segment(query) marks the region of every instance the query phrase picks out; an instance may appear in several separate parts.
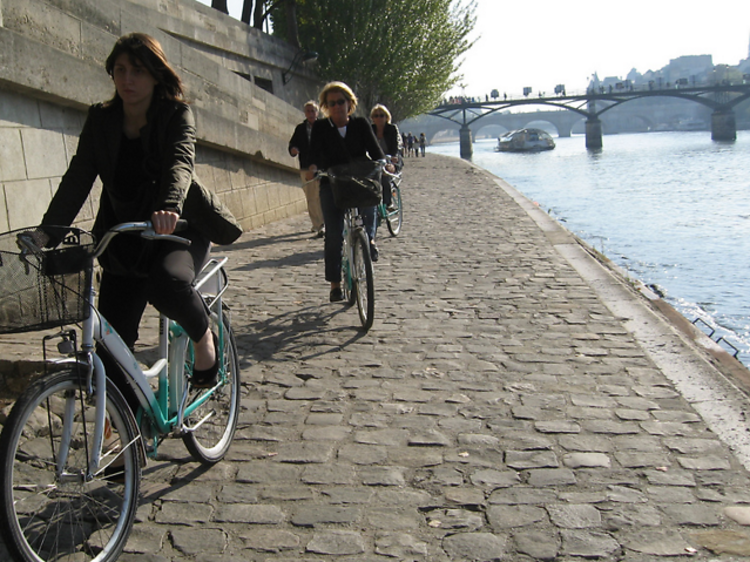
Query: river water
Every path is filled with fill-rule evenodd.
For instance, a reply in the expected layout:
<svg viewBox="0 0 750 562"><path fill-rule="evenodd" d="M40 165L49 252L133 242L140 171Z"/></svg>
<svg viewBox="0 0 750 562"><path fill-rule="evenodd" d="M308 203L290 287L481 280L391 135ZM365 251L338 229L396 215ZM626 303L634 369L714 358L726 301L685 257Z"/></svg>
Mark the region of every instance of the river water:
<svg viewBox="0 0 750 562"><path fill-rule="evenodd" d="M750 285L747 281L750 271L750 131L739 131L735 143L713 143L708 132L667 132L603 136L604 148L599 152L586 151L584 137L554 138L557 146L553 151L534 153L494 153L495 140L479 140L474 145L473 162L507 181L574 233L608 257L631 276L659 290L667 301L706 333L716 330L712 337L731 353L739 349L738 359L750 366ZM459 157L458 142L429 146L427 151Z"/></svg>

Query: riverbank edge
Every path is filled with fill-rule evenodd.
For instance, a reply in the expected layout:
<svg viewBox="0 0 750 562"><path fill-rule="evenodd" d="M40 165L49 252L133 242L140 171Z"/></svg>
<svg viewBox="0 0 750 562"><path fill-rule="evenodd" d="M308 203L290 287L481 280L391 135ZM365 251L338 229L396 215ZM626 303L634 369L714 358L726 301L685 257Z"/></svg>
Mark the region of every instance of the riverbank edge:
<svg viewBox="0 0 750 562"><path fill-rule="evenodd" d="M639 280L632 278L610 260L563 226L509 183L476 164L465 162L485 174L523 209L544 233L554 249L568 261L606 306L622 323L653 362L685 400L691 405L707 424L731 449L746 469L750 469L750 371L741 363L696 327L674 308L650 290ZM447 158L461 159L451 156L443 156Z"/></svg>
<svg viewBox="0 0 750 562"><path fill-rule="evenodd" d="M469 161L473 167L490 175L500 187L524 209L545 233L555 247L562 242L573 240L593 259L607 269L612 275L616 276L638 301L660 314L685 340L703 359L709 361L712 366L737 383L743 392L750 398L750 370L737 359L697 327L675 308L646 286L641 280L630 275L602 253L569 230L504 179Z"/></svg>

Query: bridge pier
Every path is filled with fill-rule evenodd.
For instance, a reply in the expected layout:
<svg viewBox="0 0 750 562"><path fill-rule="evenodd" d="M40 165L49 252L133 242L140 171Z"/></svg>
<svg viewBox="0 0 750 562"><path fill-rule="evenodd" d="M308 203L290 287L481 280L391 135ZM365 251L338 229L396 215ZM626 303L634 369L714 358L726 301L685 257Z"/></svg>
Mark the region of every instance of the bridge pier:
<svg viewBox="0 0 750 562"><path fill-rule="evenodd" d="M713 141L736 141L736 125L734 112L731 110L717 110L711 114L711 136Z"/></svg>
<svg viewBox="0 0 750 562"><path fill-rule="evenodd" d="M471 160L473 155L472 134L470 127L466 124L462 124L462 125L459 131L460 145L460 157L464 159Z"/></svg>
<svg viewBox="0 0 750 562"><path fill-rule="evenodd" d="M586 149L597 150L602 149L603 145L602 136L602 125L600 119L596 117L590 117L585 121Z"/></svg>

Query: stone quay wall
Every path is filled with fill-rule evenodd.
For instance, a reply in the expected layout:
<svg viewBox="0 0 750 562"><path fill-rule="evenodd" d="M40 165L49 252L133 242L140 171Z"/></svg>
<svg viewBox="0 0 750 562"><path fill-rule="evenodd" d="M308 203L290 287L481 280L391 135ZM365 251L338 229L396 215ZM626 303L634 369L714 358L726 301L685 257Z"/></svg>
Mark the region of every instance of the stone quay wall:
<svg viewBox="0 0 750 562"><path fill-rule="evenodd" d="M137 30L158 38L168 57L184 81L197 123L197 172L206 185L216 191L247 230L303 212L307 206L299 182L297 161L288 155L287 144L295 125L303 119L301 104L315 95L320 86L308 65L294 68L293 80L283 85L282 73L289 68L297 50L291 46L193 0L0 0L0 232L38 224L75 151L89 104L112 98L114 88L103 64L117 37ZM84 229L92 226L101 186L97 184L75 222Z"/></svg>

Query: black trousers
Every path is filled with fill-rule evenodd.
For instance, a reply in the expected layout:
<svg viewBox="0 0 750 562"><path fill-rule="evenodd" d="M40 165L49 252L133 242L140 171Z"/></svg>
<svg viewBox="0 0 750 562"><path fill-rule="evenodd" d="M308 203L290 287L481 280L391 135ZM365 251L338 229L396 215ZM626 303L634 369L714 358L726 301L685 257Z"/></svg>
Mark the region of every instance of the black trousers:
<svg viewBox="0 0 750 562"><path fill-rule="evenodd" d="M181 325L193 341L198 341L203 337L209 324L208 313L202 299L192 285L196 275L207 261L210 250L209 239L190 228L178 235L190 239L193 244L189 246L167 241L153 241L154 248L148 264L146 277L120 276L104 271L99 290L98 309L118 333L125 343L132 349L138 338L138 327L147 303L151 303L156 309Z"/></svg>
<svg viewBox="0 0 750 562"><path fill-rule="evenodd" d="M391 185L392 179L384 175L383 175L381 179L383 204L387 207L390 206L392 197L391 189Z"/></svg>
<svg viewBox="0 0 750 562"><path fill-rule="evenodd" d="M320 201L325 223L326 233L324 241L325 280L331 282L336 283L341 281L341 257L343 241L344 212L337 208L334 202L332 191L330 185L327 181L320 181Z"/></svg>

